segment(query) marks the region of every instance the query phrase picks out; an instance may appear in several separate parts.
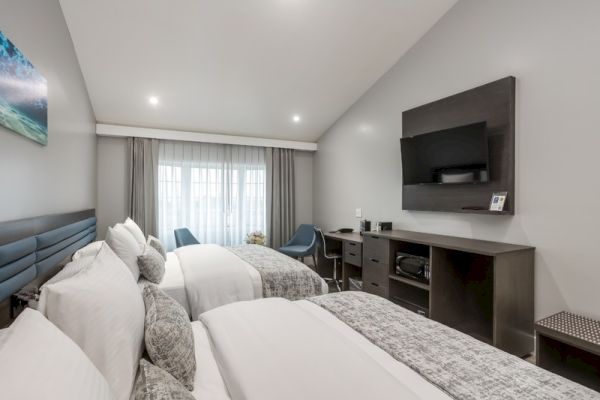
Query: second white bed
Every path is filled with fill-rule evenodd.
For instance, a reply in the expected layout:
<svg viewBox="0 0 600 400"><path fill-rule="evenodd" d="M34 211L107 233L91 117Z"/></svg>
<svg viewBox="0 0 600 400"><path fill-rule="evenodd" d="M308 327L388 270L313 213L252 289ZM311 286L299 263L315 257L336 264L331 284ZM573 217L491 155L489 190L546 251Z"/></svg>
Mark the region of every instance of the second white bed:
<svg viewBox="0 0 600 400"><path fill-rule="evenodd" d="M356 353L385 373L400 387L405 387L407 392L405 398L429 400L451 400L448 395L430 383L413 370L398 361L328 312L311 302L302 300L291 303L293 307L306 313L314 329L322 329L336 336L343 341L349 350ZM228 400L232 398L226 386L235 388L239 382L226 382L219 368L228 368L226 360L220 360L213 347L209 332L202 321L196 321L192 323L195 338L197 369L193 394L196 399ZM313 376L318 373L317 368L299 368L303 371L302 376L288 376L289 382L279 382L285 391L294 384L311 385L307 392L293 392L289 394L303 399L304 394L318 392L324 394L334 388L335 395L318 398L340 398L334 384L334 377L346 379L341 374L341 360L328 360L327 355L321 354L318 360L313 360L309 357L303 357L293 360L282 361L279 365L285 370L287 365L296 369L305 362L330 363L339 365L331 373L331 380L323 376ZM212 312L223 314L222 319L228 319L237 311L246 311L244 303L236 303ZM263 373L259 359L249 361L256 364L258 374ZM265 388L261 400L267 399L273 388ZM234 340L241 332L232 332L230 338ZM294 338L289 337L290 345L295 346ZM309 349L300 351L306 355L310 353ZM265 304L265 310L271 313L270 307ZM230 374L230 376L238 376L243 379L239 374ZM303 343L304 348L311 343ZM248 396L250 400L258 397ZM277 357L274 353L268 357ZM287 371L281 371L285 377ZM240 343L245 342L240 338Z"/></svg>
<svg viewBox="0 0 600 400"><path fill-rule="evenodd" d="M165 268L165 274L159 286L164 291L180 303L194 320L202 313L217 307L234 302L263 298L263 279L257 269L231 251L221 246L209 244L201 245L187 246L168 253ZM292 266L300 272L295 276L283 275L282 279L300 279L301 283L312 284L311 275L315 275L318 282L318 290L314 294L328 293L327 284L305 265L293 260L298 266ZM288 257L277 253L278 259L268 259L267 263L271 263L276 270L281 257ZM289 285L291 291L298 282L282 282L284 287ZM272 256L273 251L269 249L264 257Z"/></svg>

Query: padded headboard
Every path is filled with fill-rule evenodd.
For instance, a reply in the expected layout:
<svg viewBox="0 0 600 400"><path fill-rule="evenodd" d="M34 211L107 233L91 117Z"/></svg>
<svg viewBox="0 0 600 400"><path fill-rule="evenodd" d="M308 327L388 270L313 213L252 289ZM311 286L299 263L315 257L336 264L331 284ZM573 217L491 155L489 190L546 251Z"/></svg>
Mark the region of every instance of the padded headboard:
<svg viewBox="0 0 600 400"><path fill-rule="evenodd" d="M31 282L38 279L43 280L59 263L79 249L96 239L96 224L95 209L71 213L53 215L0 223L0 302L5 300Z"/></svg>

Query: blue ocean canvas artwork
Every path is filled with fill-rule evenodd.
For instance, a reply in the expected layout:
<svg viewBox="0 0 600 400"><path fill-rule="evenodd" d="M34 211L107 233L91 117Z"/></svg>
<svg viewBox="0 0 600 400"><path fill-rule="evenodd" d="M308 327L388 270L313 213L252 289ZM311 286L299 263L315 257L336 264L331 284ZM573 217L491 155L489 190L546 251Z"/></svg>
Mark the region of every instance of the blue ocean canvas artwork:
<svg viewBox="0 0 600 400"><path fill-rule="evenodd" d="M47 113L48 109L47 96L47 81L12 42L0 31L0 124L9 129L18 133L43 145L48 145L48 130Z"/></svg>

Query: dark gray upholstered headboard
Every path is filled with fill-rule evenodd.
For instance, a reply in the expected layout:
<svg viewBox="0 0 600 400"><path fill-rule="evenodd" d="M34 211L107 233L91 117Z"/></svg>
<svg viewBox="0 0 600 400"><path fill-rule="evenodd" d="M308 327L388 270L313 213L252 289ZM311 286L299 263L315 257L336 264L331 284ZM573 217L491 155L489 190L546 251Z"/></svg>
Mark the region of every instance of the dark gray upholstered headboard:
<svg viewBox="0 0 600 400"><path fill-rule="evenodd" d="M14 293L34 281L42 282L50 276L57 265L66 258L71 256L74 252L96 239L96 223L95 210L92 209L73 213L52 215L0 223L0 303L4 302Z"/></svg>

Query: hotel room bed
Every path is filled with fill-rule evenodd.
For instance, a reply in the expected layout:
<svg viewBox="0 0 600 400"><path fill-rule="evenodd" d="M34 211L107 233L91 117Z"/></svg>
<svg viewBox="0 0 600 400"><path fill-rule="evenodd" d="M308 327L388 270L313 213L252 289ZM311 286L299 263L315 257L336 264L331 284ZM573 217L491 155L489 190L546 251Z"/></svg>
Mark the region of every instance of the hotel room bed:
<svg viewBox="0 0 600 400"><path fill-rule="evenodd" d="M209 244L202 244L182 247L168 253L165 265L165 275L159 284L160 288L180 303L194 320L202 313L216 307L236 301L250 300L265 297L281 297L291 300L296 300L327 293L329 288L325 282L318 274L302 263L267 247L255 245L248 245L228 248Z"/></svg>
<svg viewBox="0 0 600 400"><path fill-rule="evenodd" d="M339 399L392 398L434 400L467 399L517 399L521 400L600 399L600 394L495 348L455 330L404 309L384 299L361 292L342 292L294 302L278 299L267 299L233 304L205 313L193 325L199 363L209 367L202 373L198 372L194 394L195 398L236 399Z"/></svg>

